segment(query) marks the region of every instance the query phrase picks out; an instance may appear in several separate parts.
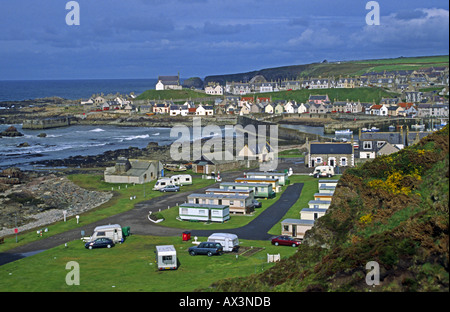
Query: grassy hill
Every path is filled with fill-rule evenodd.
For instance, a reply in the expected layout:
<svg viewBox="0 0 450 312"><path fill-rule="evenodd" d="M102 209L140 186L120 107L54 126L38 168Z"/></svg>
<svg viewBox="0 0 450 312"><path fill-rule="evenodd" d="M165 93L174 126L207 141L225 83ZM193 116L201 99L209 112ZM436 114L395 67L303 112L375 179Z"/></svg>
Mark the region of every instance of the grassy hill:
<svg viewBox="0 0 450 312"><path fill-rule="evenodd" d="M323 95L327 94L331 101L337 100L346 101L344 100L367 102L374 102L379 103L382 97L389 98L398 97L399 94L386 91L385 89L376 87L369 88L368 86L363 88L357 88L351 89L341 88L319 89L306 89L289 91L285 91L266 93L261 93L254 95L258 97L271 97L273 101L276 100L294 100L298 103L306 103L310 95Z"/></svg>
<svg viewBox="0 0 450 312"><path fill-rule="evenodd" d="M246 82L257 75L261 75L265 77L267 81L275 81L289 79L295 79L307 77L325 77L332 76L339 77L340 75L347 76L358 76L365 73L374 71L379 72L383 71L404 70L411 70L430 67L431 66L449 66L449 55L444 56L405 57L387 59L367 60L326 63L316 63L300 65L287 66L257 70L251 72L243 73L219 75L214 75L205 77L204 82L205 85L210 82L218 82L224 85L227 81L242 82Z"/></svg>
<svg viewBox="0 0 450 312"><path fill-rule="evenodd" d="M201 92L194 91L189 89L183 89L181 90L148 90L139 95L136 99L139 100L162 100L167 99L165 100L182 101L188 99L193 99L208 98L215 97Z"/></svg>
<svg viewBox="0 0 450 312"><path fill-rule="evenodd" d="M303 243L296 254L282 261L268 271L245 278L225 279L212 285L208 290L217 291L448 291L449 287L449 136L449 126L423 139L419 143L404 149L397 153L380 157L357 168L347 170L340 180L327 214L316 221L314 228L307 232ZM366 264L371 261L376 261L379 265L379 286L369 286L366 282L366 276L373 268L367 269Z"/></svg>

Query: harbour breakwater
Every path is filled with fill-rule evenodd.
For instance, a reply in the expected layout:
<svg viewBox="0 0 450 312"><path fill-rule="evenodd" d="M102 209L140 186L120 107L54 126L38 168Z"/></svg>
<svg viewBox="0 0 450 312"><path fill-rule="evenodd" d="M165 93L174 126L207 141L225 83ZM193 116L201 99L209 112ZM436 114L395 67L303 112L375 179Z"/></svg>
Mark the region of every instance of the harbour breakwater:
<svg viewBox="0 0 450 312"><path fill-rule="evenodd" d="M62 127L70 126L72 117L66 116L62 117L53 117L49 118L31 119L27 119L23 120L22 128L25 129L35 130Z"/></svg>

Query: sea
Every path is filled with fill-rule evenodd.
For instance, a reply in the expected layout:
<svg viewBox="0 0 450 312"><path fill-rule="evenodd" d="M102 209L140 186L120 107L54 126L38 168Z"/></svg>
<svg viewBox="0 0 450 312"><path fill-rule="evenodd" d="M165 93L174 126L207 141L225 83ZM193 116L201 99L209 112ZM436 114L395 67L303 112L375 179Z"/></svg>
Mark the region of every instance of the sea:
<svg viewBox="0 0 450 312"><path fill-rule="evenodd" d="M123 95L133 93L137 95L149 89L154 89L158 79L87 79L79 80L0 80L0 102L7 101L16 101L31 100L39 98L52 97L59 97L71 100L88 99L94 94L114 94L118 93Z"/></svg>

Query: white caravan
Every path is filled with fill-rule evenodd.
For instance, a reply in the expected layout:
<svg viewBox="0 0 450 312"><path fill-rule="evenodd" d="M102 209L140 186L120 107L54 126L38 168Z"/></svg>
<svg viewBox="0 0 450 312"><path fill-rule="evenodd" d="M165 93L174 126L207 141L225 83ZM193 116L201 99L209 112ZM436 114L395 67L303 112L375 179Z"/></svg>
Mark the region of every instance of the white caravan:
<svg viewBox="0 0 450 312"><path fill-rule="evenodd" d="M239 243L238 236L234 234L228 233L214 233L208 237L207 241L210 242L217 242L221 244L223 246L223 250L229 252L237 250L239 247Z"/></svg>
<svg viewBox="0 0 450 312"><path fill-rule="evenodd" d="M334 167L332 166L317 166L311 174L310 172L310 175L316 177L314 178L326 177L330 177L334 176Z"/></svg>
<svg viewBox="0 0 450 312"><path fill-rule="evenodd" d="M160 246L156 246L156 252L155 250L156 257L155 259L157 264L158 270L173 270L177 269L177 256L175 247L172 245L162 245Z"/></svg>
<svg viewBox="0 0 450 312"><path fill-rule="evenodd" d="M169 185L175 185L174 180L170 177L166 177L158 179L153 189L154 190L159 190Z"/></svg>
<svg viewBox="0 0 450 312"><path fill-rule="evenodd" d="M91 237L87 238L84 238L85 241L93 241L98 238L104 238L102 237L110 238L115 243L119 243L123 242L123 235L121 226L118 224L109 224L111 225L107 225L99 226L95 227L94 231Z"/></svg>
<svg viewBox="0 0 450 312"><path fill-rule="evenodd" d="M193 183L192 178L192 176L187 174L184 174L180 175L175 175L170 178L172 178L175 185L183 186L184 185L189 185Z"/></svg>

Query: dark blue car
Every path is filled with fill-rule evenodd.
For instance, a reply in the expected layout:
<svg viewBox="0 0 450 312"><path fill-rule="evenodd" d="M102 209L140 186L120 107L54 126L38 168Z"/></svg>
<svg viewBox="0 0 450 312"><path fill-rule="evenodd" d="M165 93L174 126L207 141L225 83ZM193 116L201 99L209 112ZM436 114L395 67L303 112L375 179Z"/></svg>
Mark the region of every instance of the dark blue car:
<svg viewBox="0 0 450 312"><path fill-rule="evenodd" d="M88 242L85 244L85 248L89 249L98 248L110 248L115 246L115 244L111 239L107 238L98 238L93 241Z"/></svg>
<svg viewBox="0 0 450 312"><path fill-rule="evenodd" d="M220 243L212 242L201 242L198 246L194 246L189 248L188 250L189 254L193 256L196 255L206 255L210 256L215 255L219 255L223 253L223 248L221 244Z"/></svg>

